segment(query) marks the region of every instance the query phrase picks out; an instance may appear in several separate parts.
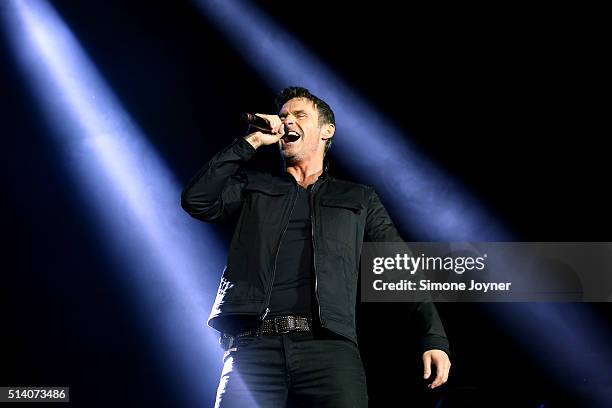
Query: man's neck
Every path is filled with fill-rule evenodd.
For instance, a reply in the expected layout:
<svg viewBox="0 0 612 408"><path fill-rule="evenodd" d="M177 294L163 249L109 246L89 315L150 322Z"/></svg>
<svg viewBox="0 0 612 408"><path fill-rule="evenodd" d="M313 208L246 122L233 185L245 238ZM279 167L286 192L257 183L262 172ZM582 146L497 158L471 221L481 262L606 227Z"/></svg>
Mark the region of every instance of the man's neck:
<svg viewBox="0 0 612 408"><path fill-rule="evenodd" d="M321 158L320 160L302 161L288 165L287 168L287 172L291 174L295 179L298 184L305 188L310 185L315 183L318 178L323 172L323 161Z"/></svg>

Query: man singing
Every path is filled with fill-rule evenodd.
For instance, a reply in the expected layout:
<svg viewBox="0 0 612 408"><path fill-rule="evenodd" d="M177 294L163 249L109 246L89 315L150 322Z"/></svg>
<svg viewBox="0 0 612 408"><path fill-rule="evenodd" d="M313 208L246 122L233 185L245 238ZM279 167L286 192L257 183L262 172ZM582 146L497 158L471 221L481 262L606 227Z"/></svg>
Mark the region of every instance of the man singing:
<svg viewBox="0 0 612 408"><path fill-rule="evenodd" d="M329 105L302 87L289 87L277 96L278 115L258 115L269 123L269 131L258 130L239 138L217 154L193 178L182 193L182 206L191 216L206 222L237 222L228 258L208 324L222 333L220 340L225 349L223 370L217 393L216 407L366 407L368 398L365 375L358 348L355 324L355 311L360 253L363 241L394 242L402 240L377 195L371 187L337 179L329 175L325 156L331 145L335 130L334 115ZM430 303L418 303L416 311L423 322L422 345L425 379L430 376L432 364L436 369L436 376L430 388L446 383L450 367L448 341L434 305ZM254 156L260 146L278 144L285 165L275 174L244 169L243 165Z"/></svg>

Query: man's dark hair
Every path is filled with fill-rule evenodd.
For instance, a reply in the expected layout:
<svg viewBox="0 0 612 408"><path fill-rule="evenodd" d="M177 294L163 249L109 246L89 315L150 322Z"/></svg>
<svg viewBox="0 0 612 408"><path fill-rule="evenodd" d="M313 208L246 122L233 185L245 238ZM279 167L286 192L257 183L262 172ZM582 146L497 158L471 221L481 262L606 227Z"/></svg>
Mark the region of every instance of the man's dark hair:
<svg viewBox="0 0 612 408"><path fill-rule="evenodd" d="M319 118L318 125L320 127L325 124L333 124L335 127L335 117L333 111L327 103L318 97L310 93L308 89L301 87L294 87L288 87L284 89L277 95L275 100L278 111L288 101L295 98L303 98L313 102L318 111ZM333 139L333 137L326 140L325 155L331 146Z"/></svg>

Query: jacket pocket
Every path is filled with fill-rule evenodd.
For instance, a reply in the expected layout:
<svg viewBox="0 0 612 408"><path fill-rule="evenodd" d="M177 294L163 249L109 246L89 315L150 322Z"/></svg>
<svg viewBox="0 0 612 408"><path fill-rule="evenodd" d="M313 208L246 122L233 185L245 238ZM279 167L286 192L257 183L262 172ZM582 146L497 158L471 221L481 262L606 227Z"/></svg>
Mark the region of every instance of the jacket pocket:
<svg viewBox="0 0 612 408"><path fill-rule="evenodd" d="M272 237L278 229L281 221L288 197L287 187L256 180L248 183L244 190L244 199L242 219L241 222L244 224L240 234L246 234L246 242L255 237L271 234Z"/></svg>
<svg viewBox="0 0 612 408"><path fill-rule="evenodd" d="M321 198L321 206L339 208L348 210L356 214L360 214L364 207L361 203L351 200L343 199L339 199Z"/></svg>
<svg viewBox="0 0 612 408"><path fill-rule="evenodd" d="M316 226L317 232L323 236L330 251L334 251L347 250L354 251L360 242L365 222L365 208L362 203L349 197L322 197L316 214L318 218Z"/></svg>

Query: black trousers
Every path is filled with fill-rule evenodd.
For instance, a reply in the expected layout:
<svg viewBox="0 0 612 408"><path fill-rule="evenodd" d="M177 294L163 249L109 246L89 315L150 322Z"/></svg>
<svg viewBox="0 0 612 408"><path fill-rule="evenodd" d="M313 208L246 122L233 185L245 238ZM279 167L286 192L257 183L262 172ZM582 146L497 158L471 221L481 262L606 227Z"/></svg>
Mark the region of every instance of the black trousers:
<svg viewBox="0 0 612 408"><path fill-rule="evenodd" d="M252 407L332 407L336 408L367 407L368 400L365 374L358 348L352 341L330 332L318 334L294 332L280 335L238 338L223 357L224 363L215 404L215 408Z"/></svg>

